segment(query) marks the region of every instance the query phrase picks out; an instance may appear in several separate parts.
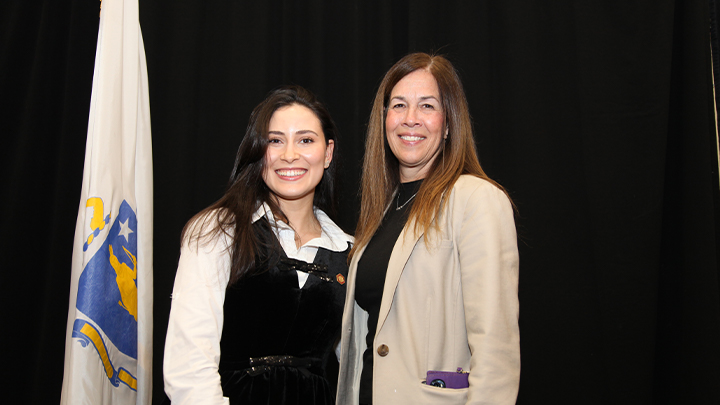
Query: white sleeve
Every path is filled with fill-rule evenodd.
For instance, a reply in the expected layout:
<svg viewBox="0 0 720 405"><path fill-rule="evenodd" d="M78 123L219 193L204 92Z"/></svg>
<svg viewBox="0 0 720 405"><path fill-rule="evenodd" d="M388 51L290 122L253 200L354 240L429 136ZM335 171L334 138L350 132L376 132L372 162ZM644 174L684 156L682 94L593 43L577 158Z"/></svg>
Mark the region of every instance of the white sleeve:
<svg viewBox="0 0 720 405"><path fill-rule="evenodd" d="M220 356L220 342L223 325L223 307L226 286L228 281L230 259L224 245L226 241L222 238L207 246L183 243L174 286L164 354L164 378L165 390L173 405L191 404L196 405L218 405L229 404L229 400L223 397L218 369Z"/></svg>

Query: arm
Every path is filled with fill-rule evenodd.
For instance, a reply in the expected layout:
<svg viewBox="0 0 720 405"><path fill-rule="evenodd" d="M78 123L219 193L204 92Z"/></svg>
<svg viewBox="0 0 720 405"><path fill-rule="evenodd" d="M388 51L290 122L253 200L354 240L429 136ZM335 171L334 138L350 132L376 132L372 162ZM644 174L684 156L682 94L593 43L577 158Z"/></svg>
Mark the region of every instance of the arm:
<svg viewBox="0 0 720 405"><path fill-rule="evenodd" d="M229 404L227 398L223 398L218 369L220 354L220 341L223 325L223 306L226 286L228 279L229 258L222 243L217 242L207 246L183 243L174 287L164 355L164 374L165 390L174 405L187 404Z"/></svg>
<svg viewBox="0 0 720 405"><path fill-rule="evenodd" d="M458 208L456 216L463 212L461 230L458 236L458 247L460 258L463 298L467 333L471 356L468 403L479 404L515 404L519 387L520 367L519 329L518 324L519 306L517 293L519 262L515 227L511 205L504 193L485 181L471 191L462 209Z"/></svg>

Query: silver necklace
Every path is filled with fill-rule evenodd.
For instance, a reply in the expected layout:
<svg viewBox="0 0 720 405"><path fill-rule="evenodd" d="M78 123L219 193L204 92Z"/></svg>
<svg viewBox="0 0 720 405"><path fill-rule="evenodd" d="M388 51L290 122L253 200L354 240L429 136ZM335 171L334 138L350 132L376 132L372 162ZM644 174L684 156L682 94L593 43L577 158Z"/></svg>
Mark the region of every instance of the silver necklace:
<svg viewBox="0 0 720 405"><path fill-rule="evenodd" d="M399 204L399 195L400 193L398 191L398 196L396 202L396 211L400 210L401 209L407 205L417 194L417 192L410 197L404 204L400 205Z"/></svg>

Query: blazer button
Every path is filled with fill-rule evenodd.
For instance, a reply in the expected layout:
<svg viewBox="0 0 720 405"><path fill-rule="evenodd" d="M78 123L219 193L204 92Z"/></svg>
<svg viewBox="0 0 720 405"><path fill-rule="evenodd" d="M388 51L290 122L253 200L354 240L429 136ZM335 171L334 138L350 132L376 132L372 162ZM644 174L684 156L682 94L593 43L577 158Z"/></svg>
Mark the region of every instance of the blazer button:
<svg viewBox="0 0 720 405"><path fill-rule="evenodd" d="M383 357L387 356L389 352L389 349L387 345L383 344L378 347L377 351L380 356Z"/></svg>

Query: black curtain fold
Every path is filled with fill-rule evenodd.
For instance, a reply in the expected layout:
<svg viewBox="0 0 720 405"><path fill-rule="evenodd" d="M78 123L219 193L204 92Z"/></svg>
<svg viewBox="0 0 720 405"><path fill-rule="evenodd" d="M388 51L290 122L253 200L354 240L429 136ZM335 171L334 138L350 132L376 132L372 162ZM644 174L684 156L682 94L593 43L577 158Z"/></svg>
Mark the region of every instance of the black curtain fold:
<svg viewBox="0 0 720 405"><path fill-rule="evenodd" d="M340 225L352 232L359 211L358 187L366 126L374 93L384 72L401 56L411 51L438 51L448 56L462 77L473 117L479 154L485 170L508 189L519 210L522 377L518 404L720 404L720 373L719 186L712 62L718 45L710 23L717 20L716 0L596 2L448 1L442 4L424 1L325 1L207 2L179 0L172 3L140 0L140 16L148 64L155 172L155 241L154 403L162 401L162 353L181 230L186 220L222 195L251 110L275 86L292 83L309 87L326 102L341 132L342 191ZM0 4L0 130L3 134L0 257L6 264L1 275L7 324L14 332L6 336L11 358L2 375L33 403L57 403L60 395L73 233L78 208L100 3L95 0L14 2Z"/></svg>

